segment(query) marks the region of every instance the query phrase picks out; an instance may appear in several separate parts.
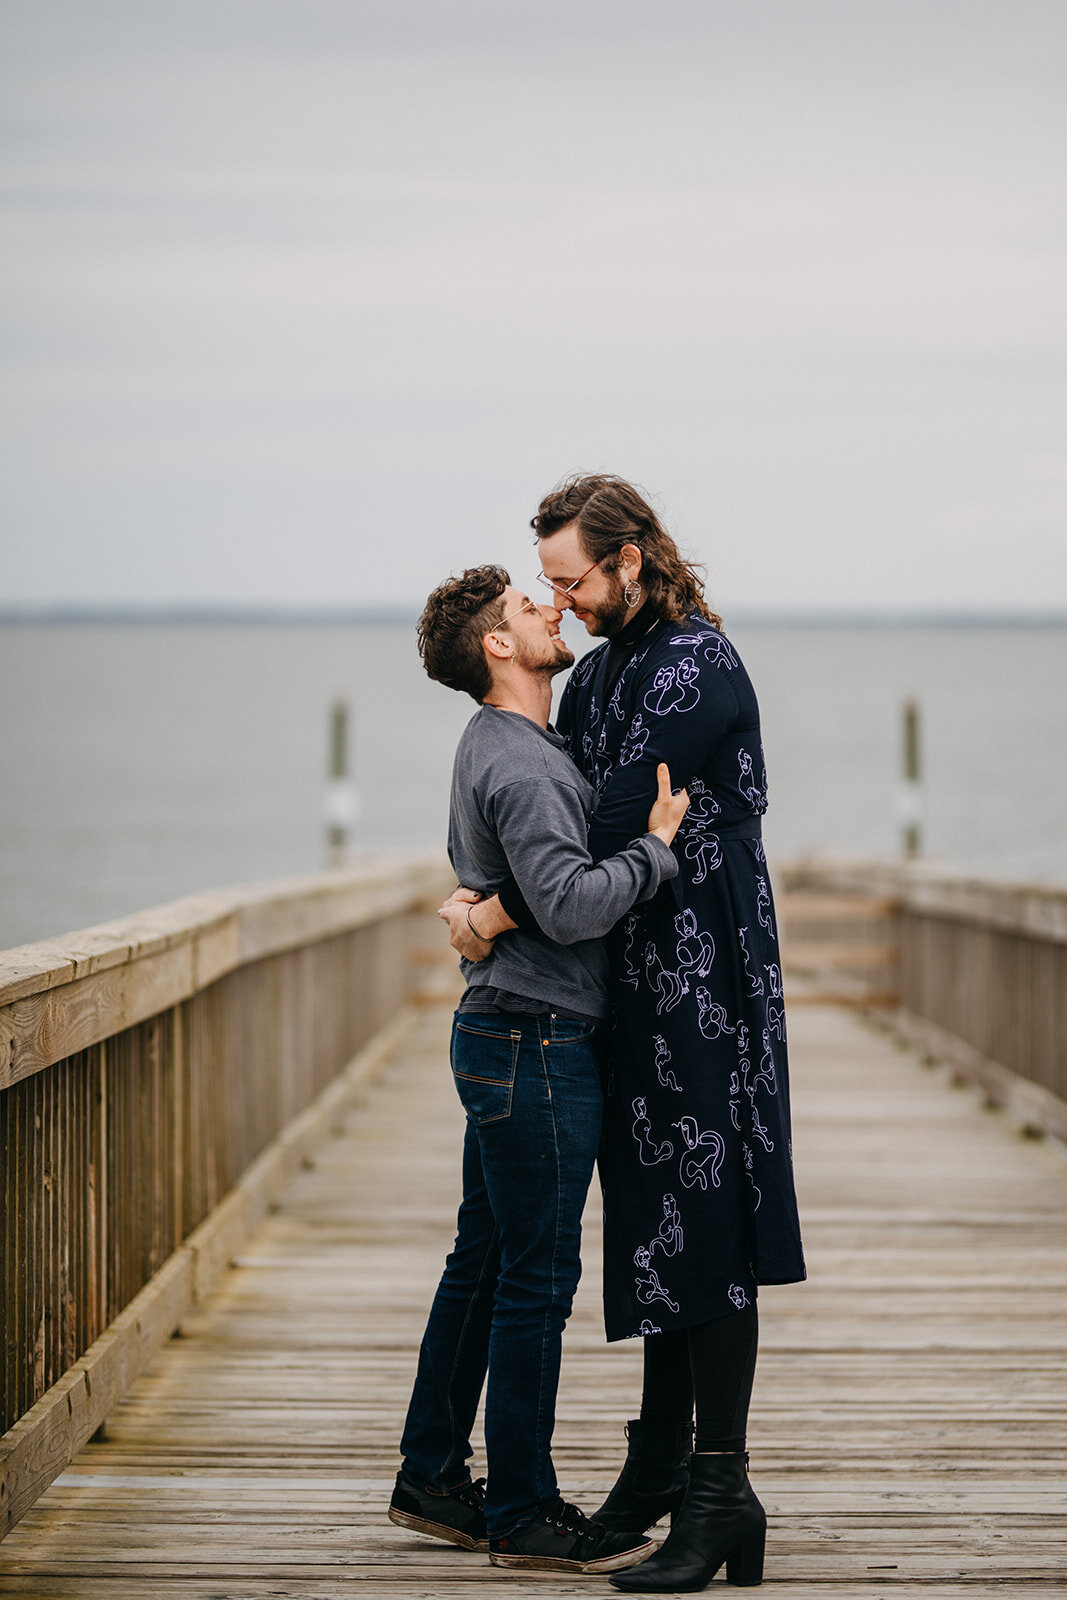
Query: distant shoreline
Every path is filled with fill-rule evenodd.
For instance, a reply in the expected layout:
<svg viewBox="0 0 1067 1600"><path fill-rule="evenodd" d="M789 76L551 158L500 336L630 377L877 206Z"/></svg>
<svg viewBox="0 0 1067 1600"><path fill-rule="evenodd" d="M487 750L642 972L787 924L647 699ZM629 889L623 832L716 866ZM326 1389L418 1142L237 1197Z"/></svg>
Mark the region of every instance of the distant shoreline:
<svg viewBox="0 0 1067 1600"><path fill-rule="evenodd" d="M28 607L0 607L0 626L165 626L328 627L415 625L418 609L401 607L317 609L180 606L160 607ZM738 608L727 615L727 631L731 626L827 629L936 627L943 628L996 627L1018 629L1067 629L1067 612L927 610L871 611L792 611Z"/></svg>

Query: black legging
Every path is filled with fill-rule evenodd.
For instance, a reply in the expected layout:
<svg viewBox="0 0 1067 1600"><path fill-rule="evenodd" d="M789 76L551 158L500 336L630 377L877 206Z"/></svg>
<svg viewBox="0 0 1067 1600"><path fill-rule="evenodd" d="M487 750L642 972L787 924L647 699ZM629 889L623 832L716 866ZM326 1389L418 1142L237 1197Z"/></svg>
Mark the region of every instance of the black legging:
<svg viewBox="0 0 1067 1600"><path fill-rule="evenodd" d="M755 1304L737 1312L685 1329L648 1335L644 1339L644 1377L640 1421L648 1423L680 1423L696 1417L696 1453L745 1450L748 1409L752 1390L758 1345L758 1316Z"/></svg>

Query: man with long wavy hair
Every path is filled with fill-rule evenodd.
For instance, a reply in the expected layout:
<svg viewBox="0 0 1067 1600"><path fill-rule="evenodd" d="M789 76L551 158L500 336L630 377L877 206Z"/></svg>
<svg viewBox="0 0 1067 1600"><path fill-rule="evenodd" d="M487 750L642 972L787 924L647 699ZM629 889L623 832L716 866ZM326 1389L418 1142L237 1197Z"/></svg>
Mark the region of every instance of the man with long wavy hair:
<svg viewBox="0 0 1067 1600"><path fill-rule="evenodd" d="M747 1479L746 1424L757 1351L757 1285L801 1281L805 1274L793 1180L781 966L761 828L766 788L756 697L741 661L703 597L702 582L641 492L619 477L590 474L569 479L544 498L532 523L552 600L606 642L576 664L565 689L556 723L595 797L588 843L593 860L604 858L633 836L650 771L664 761L692 799L674 845L680 875L620 921L610 937L614 1022L600 1159L605 1215L604 1297L607 1338L644 1337L644 1382L640 1415L628 1424L628 1454L619 1479L595 1518L613 1529L645 1530L670 1511L672 1531L656 1556L611 1580L620 1590L669 1592L702 1588L723 1564L735 1584L761 1582L766 1517ZM502 942L531 921L531 911L513 884L477 908L479 932ZM454 944L464 949L463 907L450 910Z"/></svg>

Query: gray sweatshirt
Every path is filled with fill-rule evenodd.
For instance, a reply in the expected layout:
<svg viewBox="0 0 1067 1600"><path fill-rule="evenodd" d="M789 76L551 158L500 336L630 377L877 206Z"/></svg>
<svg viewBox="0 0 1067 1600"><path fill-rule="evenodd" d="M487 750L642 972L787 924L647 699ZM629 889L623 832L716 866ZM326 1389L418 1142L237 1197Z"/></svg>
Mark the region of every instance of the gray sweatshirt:
<svg viewBox="0 0 1067 1600"><path fill-rule="evenodd" d="M461 736L453 765L448 853L460 883L489 895L509 877L513 877L542 932L511 931L497 938L491 955L482 963L460 962L469 986L485 986L598 1018L609 1014L608 965L601 939L637 901L648 899L679 870L673 851L655 835L647 834L616 855L594 866L587 847L587 823L595 792L567 756L561 736L520 714L482 705Z"/></svg>

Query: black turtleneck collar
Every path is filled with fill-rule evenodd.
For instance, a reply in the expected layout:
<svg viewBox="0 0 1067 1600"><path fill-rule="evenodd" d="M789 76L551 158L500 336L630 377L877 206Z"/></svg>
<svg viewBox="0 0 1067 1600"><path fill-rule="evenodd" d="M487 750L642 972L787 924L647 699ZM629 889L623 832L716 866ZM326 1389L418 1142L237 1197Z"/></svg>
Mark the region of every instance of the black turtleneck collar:
<svg viewBox="0 0 1067 1600"><path fill-rule="evenodd" d="M656 625L662 620L646 600L636 613L617 634L610 639L606 659L606 674L602 692L606 697L610 696L624 668L631 658L637 646Z"/></svg>
<svg viewBox="0 0 1067 1600"><path fill-rule="evenodd" d="M619 646L632 647L650 631L661 619L646 600L631 619L625 625L610 641L612 647Z"/></svg>

